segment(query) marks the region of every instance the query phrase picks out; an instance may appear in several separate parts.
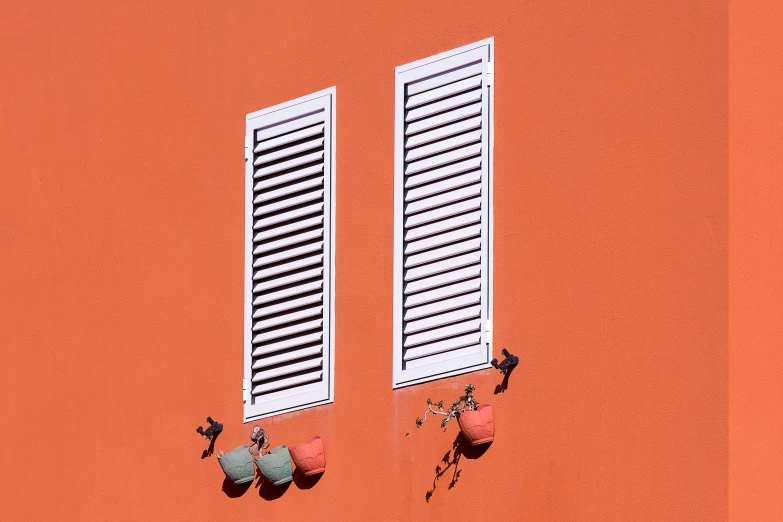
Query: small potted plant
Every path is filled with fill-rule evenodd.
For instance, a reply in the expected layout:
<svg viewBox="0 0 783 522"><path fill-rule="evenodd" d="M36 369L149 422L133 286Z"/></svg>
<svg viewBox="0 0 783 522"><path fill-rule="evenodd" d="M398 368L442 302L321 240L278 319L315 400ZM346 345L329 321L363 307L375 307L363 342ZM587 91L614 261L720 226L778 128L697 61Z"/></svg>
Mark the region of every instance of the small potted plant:
<svg viewBox="0 0 783 522"><path fill-rule="evenodd" d="M445 429L447 424L456 417L462 433L468 442L473 446L489 443L494 440L494 420L491 406L487 404L479 405L473 395L476 386L468 383L464 389L465 394L457 399L447 410L443 410L444 400L434 403L431 399L427 398L427 409L424 414L424 418L416 418L416 427L421 427L426 420L429 413L445 416L441 422L441 427Z"/></svg>
<svg viewBox="0 0 783 522"><path fill-rule="evenodd" d="M269 446L269 438L261 427L255 426L251 438L255 444L253 449L253 454L259 456L255 463L264 479L268 481L275 486L281 485L290 482L293 478L293 473L290 454L287 446L281 445L273 448L264 454L263 450Z"/></svg>
<svg viewBox="0 0 783 522"><path fill-rule="evenodd" d="M305 476L310 476L325 472L325 453L323 441L320 437L316 435L295 446L290 449L291 455L297 467L302 471Z"/></svg>
<svg viewBox="0 0 783 522"><path fill-rule="evenodd" d="M238 485L254 480L253 460L253 456L250 451L250 447L246 445L242 445L227 453L219 450L217 454L218 461L226 476L233 484Z"/></svg>

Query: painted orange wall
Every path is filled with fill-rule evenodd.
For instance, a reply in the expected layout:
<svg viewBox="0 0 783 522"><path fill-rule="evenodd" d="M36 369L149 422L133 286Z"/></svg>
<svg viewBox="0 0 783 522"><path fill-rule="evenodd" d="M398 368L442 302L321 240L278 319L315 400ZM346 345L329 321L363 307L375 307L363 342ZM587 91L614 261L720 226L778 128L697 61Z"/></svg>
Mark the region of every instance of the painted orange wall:
<svg viewBox="0 0 783 522"><path fill-rule="evenodd" d="M729 512L729 459L743 452L729 443L729 346L729 278L738 274L729 262L730 181L729 158L729 10L726 2L529 1L313 2L145 2L105 5L77 1L40 4L7 1L0 4L0 383L3 455L0 466L0 504L9 520L380 520L417 519L594 520L725 520ZM333 85L337 85L336 362L335 403L266 420L273 443L295 443L316 432L326 439L328 470L317 483L294 483L278 497L253 487L237 499L225 494L216 458L200 458L207 444L193 430L209 414L227 425L217 444L225 450L245 442L252 426L241 424L244 114ZM391 391L393 67L490 36L496 42L495 155L495 347L508 347L522 359L505 393L493 393L501 377L492 371ZM458 482L450 489L453 466L435 483L435 470L458 432L412 425L427 397L450 399L468 380L495 409L498 437L485 453L460 459Z"/></svg>
<svg viewBox="0 0 783 522"><path fill-rule="evenodd" d="M729 501L731 521L783 521L783 356L783 166L783 3L775 0L730 3L729 24L730 133L729 138L729 303Z"/></svg>

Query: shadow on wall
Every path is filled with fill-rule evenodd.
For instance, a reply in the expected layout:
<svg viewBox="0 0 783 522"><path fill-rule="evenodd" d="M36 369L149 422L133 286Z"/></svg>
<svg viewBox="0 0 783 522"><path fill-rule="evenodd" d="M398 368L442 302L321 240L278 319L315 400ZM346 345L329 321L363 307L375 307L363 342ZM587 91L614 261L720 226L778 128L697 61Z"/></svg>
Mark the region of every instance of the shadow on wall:
<svg viewBox="0 0 783 522"><path fill-rule="evenodd" d="M511 375L516 367L516 365L514 365L509 367L509 368L504 375L503 381L497 385L494 391L495 395L505 392L508 388L509 379Z"/></svg>
<svg viewBox="0 0 783 522"><path fill-rule="evenodd" d="M201 458L204 459L214 454L214 451L215 443L217 439L221 432L216 432L212 437L208 448L202 452Z"/></svg>
<svg viewBox="0 0 783 522"><path fill-rule="evenodd" d="M306 476L301 472L299 468L296 468L293 477L293 481L297 487L301 490L306 490L310 489L316 485L319 481L323 475L323 473L318 474L310 476Z"/></svg>
<svg viewBox="0 0 783 522"><path fill-rule="evenodd" d="M259 496L265 500L270 501L278 499L287 491L290 486L291 482L276 486L264 479L261 475L256 472L257 481L255 486L259 491ZM322 473L312 476L305 476L298 468L294 470L293 478L293 482L300 490L308 490L315 486L320 480L323 475ZM230 498L236 498L242 496L250 487L253 481L237 485L227 478L225 478L222 485L222 491Z"/></svg>
<svg viewBox="0 0 783 522"><path fill-rule="evenodd" d="M451 480L447 489L452 489L458 481L461 473L459 467L459 463L462 457L471 460L479 458L488 450L492 443L485 444L478 446L472 446L463 436L460 431L453 443L452 449L447 452L436 467L432 488L425 493L425 500L429 502L437 486L439 480L444 475L453 467L451 474Z"/></svg>
<svg viewBox="0 0 783 522"><path fill-rule="evenodd" d="M237 498L241 496L251 487L252 481L237 485L233 483L229 478L225 478L222 485L222 491L230 498Z"/></svg>
<svg viewBox="0 0 783 522"><path fill-rule="evenodd" d="M255 487L259 488L259 496L268 502L279 498L287 491L290 486L291 482L276 486L259 475L259 479Z"/></svg>

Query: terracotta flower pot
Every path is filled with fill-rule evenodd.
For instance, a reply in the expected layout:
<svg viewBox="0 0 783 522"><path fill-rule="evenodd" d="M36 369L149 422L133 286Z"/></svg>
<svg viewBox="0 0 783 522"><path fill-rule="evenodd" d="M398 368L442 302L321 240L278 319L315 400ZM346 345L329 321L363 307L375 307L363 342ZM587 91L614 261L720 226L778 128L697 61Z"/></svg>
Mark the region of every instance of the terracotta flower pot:
<svg viewBox="0 0 783 522"><path fill-rule="evenodd" d="M489 404L484 404L472 411L466 411L460 414L458 418L458 422L462 433L472 446L488 443L493 441L495 432L492 408Z"/></svg>
<svg viewBox="0 0 783 522"><path fill-rule="evenodd" d="M253 459L246 444L236 448L230 452L218 457L218 461L226 476L230 480L235 484L241 484L254 480Z"/></svg>
<svg viewBox="0 0 783 522"><path fill-rule="evenodd" d="M293 474L290 455L288 448L284 445L280 445L270 450L269 453L262 455L256 462L257 467L264 478L276 486L290 482L293 478Z"/></svg>
<svg viewBox="0 0 783 522"><path fill-rule="evenodd" d="M314 436L291 448L291 453L293 460L297 467L303 472L305 476L309 476L325 472L325 453L323 441L319 436Z"/></svg>

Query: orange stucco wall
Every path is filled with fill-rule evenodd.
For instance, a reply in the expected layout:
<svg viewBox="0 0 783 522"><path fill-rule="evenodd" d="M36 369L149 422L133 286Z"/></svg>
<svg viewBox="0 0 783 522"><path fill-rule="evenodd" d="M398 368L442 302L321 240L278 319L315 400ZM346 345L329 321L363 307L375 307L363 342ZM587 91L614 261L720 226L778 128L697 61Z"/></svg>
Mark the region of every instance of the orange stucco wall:
<svg viewBox="0 0 783 522"><path fill-rule="evenodd" d="M783 31L783 2L776 1L732 2L730 9L729 72L730 83L729 188L729 293L730 297L729 320L729 501L731 522L783 520L783 367Z"/></svg>
<svg viewBox="0 0 783 522"><path fill-rule="evenodd" d="M669 1L311 2L304 1L207 3L192 0L101 5L85 1L0 4L0 431L0 502L5 520L73 520L726 520L730 498L751 504L753 492L730 488L729 478L752 476L754 464L729 470L729 456L744 462L750 439L729 439L729 348L736 356L744 340L730 337L730 287L754 255L730 264L730 218L745 207L734 199L740 159L729 160L729 146L757 136L744 119L744 133L729 133L729 108L738 104L738 90L730 96L729 35L747 37L753 26L729 28L728 2ZM274 443L293 444L315 433L326 438L328 470L317 483L294 483L280 495L252 487L239 498L222 491L222 473L194 429L209 414L226 424L217 448L229 449L247 441L251 425L243 425L241 396L243 305L243 115L332 85L337 85L336 322L335 403L262 421ZM501 376L488 371L393 391L391 381L394 66L492 36L496 42L494 350L507 346L522 359L503 393L494 393ZM457 426L413 428L426 397L450 399L464 382L474 382L479 398L494 405L498 435L484 455L464 455L452 488L453 465L435 482L436 468L456 437ZM778 292L753 314L774 334L770 308ZM760 404L775 387L771 373L751 398ZM751 51L733 48L734 73L751 59ZM749 217L749 226L772 228L770 213ZM770 47L758 59L761 67L774 58ZM780 192L764 196L771 206L780 204ZM780 481L771 470L758 487ZM761 342L746 323L747 342ZM753 289L737 298L750 307ZM760 440L772 445L780 428ZM769 247L780 249L779 227Z"/></svg>

